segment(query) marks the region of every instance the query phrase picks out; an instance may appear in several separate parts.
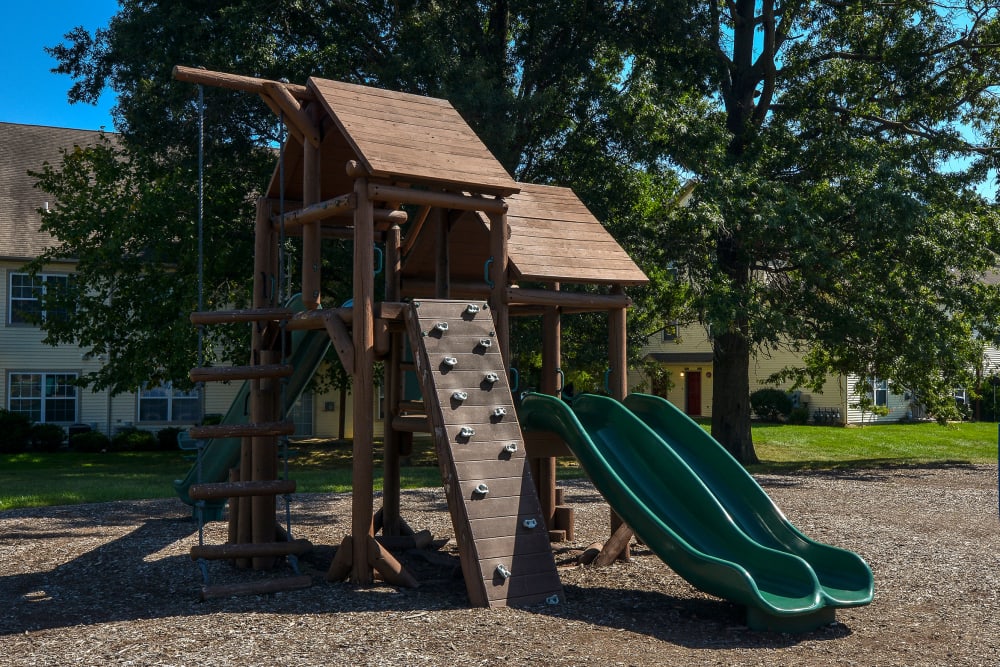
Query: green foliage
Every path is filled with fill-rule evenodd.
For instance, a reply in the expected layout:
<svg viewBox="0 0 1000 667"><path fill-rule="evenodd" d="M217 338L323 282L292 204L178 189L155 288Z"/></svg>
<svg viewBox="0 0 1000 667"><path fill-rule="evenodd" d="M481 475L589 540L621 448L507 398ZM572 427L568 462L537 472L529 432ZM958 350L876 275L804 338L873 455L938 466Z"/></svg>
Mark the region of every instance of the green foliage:
<svg viewBox="0 0 1000 667"><path fill-rule="evenodd" d="M30 432L31 449L34 451L47 452L53 452L59 449L66 440L66 432L59 424L38 423L31 425Z"/></svg>
<svg viewBox="0 0 1000 667"><path fill-rule="evenodd" d="M151 432L139 429L135 427L127 427L119 430L114 436L111 441L112 448L117 451L153 451L157 449L158 445L158 438ZM176 435L174 441L176 444Z"/></svg>
<svg viewBox="0 0 1000 667"><path fill-rule="evenodd" d="M30 443L31 419L24 415L0 408L0 453L14 453L26 451Z"/></svg>
<svg viewBox="0 0 1000 667"><path fill-rule="evenodd" d="M70 449L76 452L83 453L95 453L106 452L111 449L111 441L105 434L98 431L88 431L81 433L77 433L71 436L69 441Z"/></svg>
<svg viewBox="0 0 1000 667"><path fill-rule="evenodd" d="M807 424L810 417L810 413L808 407L800 406L792 409L788 415L786 421L788 424L797 425L802 425Z"/></svg>
<svg viewBox="0 0 1000 667"><path fill-rule="evenodd" d="M750 396L750 403L755 414L762 420L772 422L779 422L790 415L793 408L791 399L784 390L772 388L764 388L753 392Z"/></svg>

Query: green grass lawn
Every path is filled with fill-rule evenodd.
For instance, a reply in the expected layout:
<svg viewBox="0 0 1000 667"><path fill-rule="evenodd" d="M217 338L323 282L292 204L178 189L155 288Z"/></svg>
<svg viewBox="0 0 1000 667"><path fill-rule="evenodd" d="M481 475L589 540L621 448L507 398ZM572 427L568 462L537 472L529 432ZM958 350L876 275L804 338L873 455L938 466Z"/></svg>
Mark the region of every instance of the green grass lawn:
<svg viewBox="0 0 1000 667"><path fill-rule="evenodd" d="M754 425L753 434L756 450L763 463L750 468L756 472L809 469L854 468L889 465L924 465L946 463L995 463L997 459L997 424L983 422L941 426L933 423L872 425L861 428L843 428L819 426ZM172 480L183 476L192 464L179 451L88 454L69 453L0 455L0 510L25 507L169 497L173 496ZM292 445L299 452L290 462L290 477L297 481L299 492L349 492L351 485L351 452L349 443L311 442ZM440 485L440 478L430 440L417 438L412 454L404 459L401 477L405 489ZM572 460L560 460L559 478L581 477L582 473ZM376 471L381 465L380 452L376 452ZM381 488L381 475L377 473L376 487Z"/></svg>

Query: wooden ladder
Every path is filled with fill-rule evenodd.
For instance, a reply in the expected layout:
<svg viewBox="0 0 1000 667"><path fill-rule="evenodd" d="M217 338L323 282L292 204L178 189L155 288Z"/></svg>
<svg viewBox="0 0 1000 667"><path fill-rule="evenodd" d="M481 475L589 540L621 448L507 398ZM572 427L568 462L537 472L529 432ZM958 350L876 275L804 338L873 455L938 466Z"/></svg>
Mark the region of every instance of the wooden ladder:
<svg viewBox="0 0 1000 667"><path fill-rule="evenodd" d="M313 548L308 540L279 539L281 533L276 524L266 539L257 533L261 532L256 525L246 531L237 530L232 515L228 543L219 545L198 544L190 549L193 561L230 559L252 564L258 569L270 567L275 558L301 555ZM277 497L294 492L297 484L292 480L272 479L243 480L194 484L188 492L194 501L217 501L229 499L231 515L239 505L248 510L252 505L255 512L270 512L272 520ZM295 434L294 422L287 420L199 426L188 430L193 439L243 438L244 452L253 438L273 438ZM282 363L260 363L242 366L194 368L189 375L194 382L243 380L247 381L272 382L292 376L294 370L291 365ZM293 310L285 308L259 308L254 309L192 313L190 320L197 325L250 322L273 331L278 321L288 321L293 315ZM201 599L233 595L265 593L304 588L312 584L311 576L293 576L270 580L235 584L203 585ZM258 499L269 499L258 506L257 500L241 504L241 500Z"/></svg>
<svg viewBox="0 0 1000 667"><path fill-rule="evenodd" d="M541 602L558 603L564 599L540 505L530 473L504 361L496 343L495 328L487 303L478 302L420 299L407 312L407 329L439 460L470 602L477 606L522 606Z"/></svg>

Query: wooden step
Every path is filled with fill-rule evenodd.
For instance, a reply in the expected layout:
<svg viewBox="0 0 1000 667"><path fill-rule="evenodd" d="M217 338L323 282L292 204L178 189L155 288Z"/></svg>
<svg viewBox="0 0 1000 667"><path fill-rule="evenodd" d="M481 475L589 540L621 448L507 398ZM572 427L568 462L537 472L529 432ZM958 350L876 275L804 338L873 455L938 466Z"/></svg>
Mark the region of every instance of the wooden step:
<svg viewBox="0 0 1000 667"><path fill-rule="evenodd" d="M303 539L299 539L286 542L251 543L237 544L205 545L191 546L191 560L203 559L208 560L215 560L262 557L275 557L291 555L301 555L311 550L313 546L309 540Z"/></svg>
<svg viewBox="0 0 1000 667"><path fill-rule="evenodd" d="M287 320L293 316L293 310L286 308L256 308L254 309L244 309L213 311L204 311L191 313L190 318L191 324L200 325L225 324L247 322L274 321Z"/></svg>
<svg viewBox="0 0 1000 667"><path fill-rule="evenodd" d="M189 429L189 435L194 439L206 439L244 437L258 437L291 435L295 433L294 421L282 421L251 424L226 424L199 426Z"/></svg>
<svg viewBox="0 0 1000 667"><path fill-rule="evenodd" d="M264 364L266 365L236 366L204 367L192 369L189 374L190 379L195 382L250 380L257 379L288 377L293 374L294 368L287 364Z"/></svg>
<svg viewBox="0 0 1000 667"><path fill-rule="evenodd" d="M392 419L391 425L394 431L413 433L427 433L431 432L431 427L427 417L423 415L401 415Z"/></svg>
<svg viewBox="0 0 1000 667"><path fill-rule="evenodd" d="M195 500L204 500L237 497L264 496L276 496L294 492L296 488L296 482L292 480L270 480L268 481L254 481L207 483L192 485L189 490L189 496Z"/></svg>

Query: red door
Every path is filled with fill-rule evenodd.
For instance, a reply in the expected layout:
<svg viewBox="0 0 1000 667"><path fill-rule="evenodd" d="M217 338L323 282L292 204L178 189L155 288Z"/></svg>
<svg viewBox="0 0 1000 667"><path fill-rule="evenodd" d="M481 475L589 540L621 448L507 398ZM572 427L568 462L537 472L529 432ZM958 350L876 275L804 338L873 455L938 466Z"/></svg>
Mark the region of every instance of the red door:
<svg viewBox="0 0 1000 667"><path fill-rule="evenodd" d="M702 375L700 371L685 371L685 412L690 416L701 416L701 383Z"/></svg>

